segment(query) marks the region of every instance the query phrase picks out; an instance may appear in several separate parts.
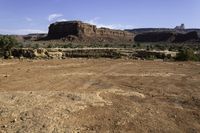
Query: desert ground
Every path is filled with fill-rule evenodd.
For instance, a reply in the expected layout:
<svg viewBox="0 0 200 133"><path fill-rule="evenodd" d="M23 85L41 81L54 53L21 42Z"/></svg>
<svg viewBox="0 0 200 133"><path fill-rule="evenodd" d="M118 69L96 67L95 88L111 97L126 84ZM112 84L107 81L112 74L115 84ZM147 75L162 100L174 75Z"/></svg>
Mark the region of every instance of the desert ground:
<svg viewBox="0 0 200 133"><path fill-rule="evenodd" d="M65 132L96 133L112 132L116 133L120 132L129 133L155 132L178 133L196 133L200 132L200 63L192 62L173 62L151 61L140 61L121 59L114 60L112 59L67 59L63 60L0 60L0 133L61 133Z"/></svg>

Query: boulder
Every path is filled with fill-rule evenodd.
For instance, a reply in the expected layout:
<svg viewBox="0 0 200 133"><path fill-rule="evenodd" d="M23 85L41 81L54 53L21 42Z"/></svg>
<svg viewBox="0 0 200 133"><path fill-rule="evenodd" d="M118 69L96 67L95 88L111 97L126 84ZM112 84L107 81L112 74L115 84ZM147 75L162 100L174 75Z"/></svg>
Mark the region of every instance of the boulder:
<svg viewBox="0 0 200 133"><path fill-rule="evenodd" d="M34 55L38 58L48 58L49 56L48 51L46 49L42 48L39 48L34 50Z"/></svg>
<svg viewBox="0 0 200 133"><path fill-rule="evenodd" d="M64 55L62 52L48 52L49 57L52 59L62 59Z"/></svg>

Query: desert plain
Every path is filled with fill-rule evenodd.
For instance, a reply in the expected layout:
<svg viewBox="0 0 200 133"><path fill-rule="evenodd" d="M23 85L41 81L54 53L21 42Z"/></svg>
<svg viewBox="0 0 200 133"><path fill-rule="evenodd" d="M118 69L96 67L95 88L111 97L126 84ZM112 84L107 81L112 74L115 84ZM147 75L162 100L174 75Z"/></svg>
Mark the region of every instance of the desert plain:
<svg viewBox="0 0 200 133"><path fill-rule="evenodd" d="M43 133L49 133L78 132L83 133L89 132L93 133L97 132L134 132L139 133L144 132L173 132L180 133L184 132L191 133L196 133L200 132L200 62L174 62L152 61L141 61L126 59L80 59L53 60L0 60L0 133L9 133L13 132L20 133L30 133L34 132Z"/></svg>

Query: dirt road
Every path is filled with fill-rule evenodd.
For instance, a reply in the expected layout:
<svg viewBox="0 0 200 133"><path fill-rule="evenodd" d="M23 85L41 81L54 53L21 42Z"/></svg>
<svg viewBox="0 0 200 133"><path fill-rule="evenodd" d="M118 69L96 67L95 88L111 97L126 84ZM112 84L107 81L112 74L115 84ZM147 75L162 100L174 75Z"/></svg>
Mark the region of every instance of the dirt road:
<svg viewBox="0 0 200 133"><path fill-rule="evenodd" d="M27 133L36 133L89 132L157 132L179 132L196 133L200 132L200 63L188 62L180 62L176 63L172 62L144 61L100 59L68 59L64 60L26 60L22 61L16 60L6 60L0 61L0 133L8 132Z"/></svg>

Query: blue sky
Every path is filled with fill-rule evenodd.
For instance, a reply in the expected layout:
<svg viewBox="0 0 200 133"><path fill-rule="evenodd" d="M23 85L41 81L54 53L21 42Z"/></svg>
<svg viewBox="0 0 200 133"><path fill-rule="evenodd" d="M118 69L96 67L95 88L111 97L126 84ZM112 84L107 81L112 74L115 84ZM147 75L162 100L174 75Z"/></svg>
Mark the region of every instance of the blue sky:
<svg viewBox="0 0 200 133"><path fill-rule="evenodd" d="M118 29L136 28L159 27L167 27L171 28L184 22L187 28L200 28L200 0L97 0L33 0L0 0L0 34L20 34L47 32L49 24L56 21L69 20L81 20L88 23L95 24L99 26L108 27Z"/></svg>

